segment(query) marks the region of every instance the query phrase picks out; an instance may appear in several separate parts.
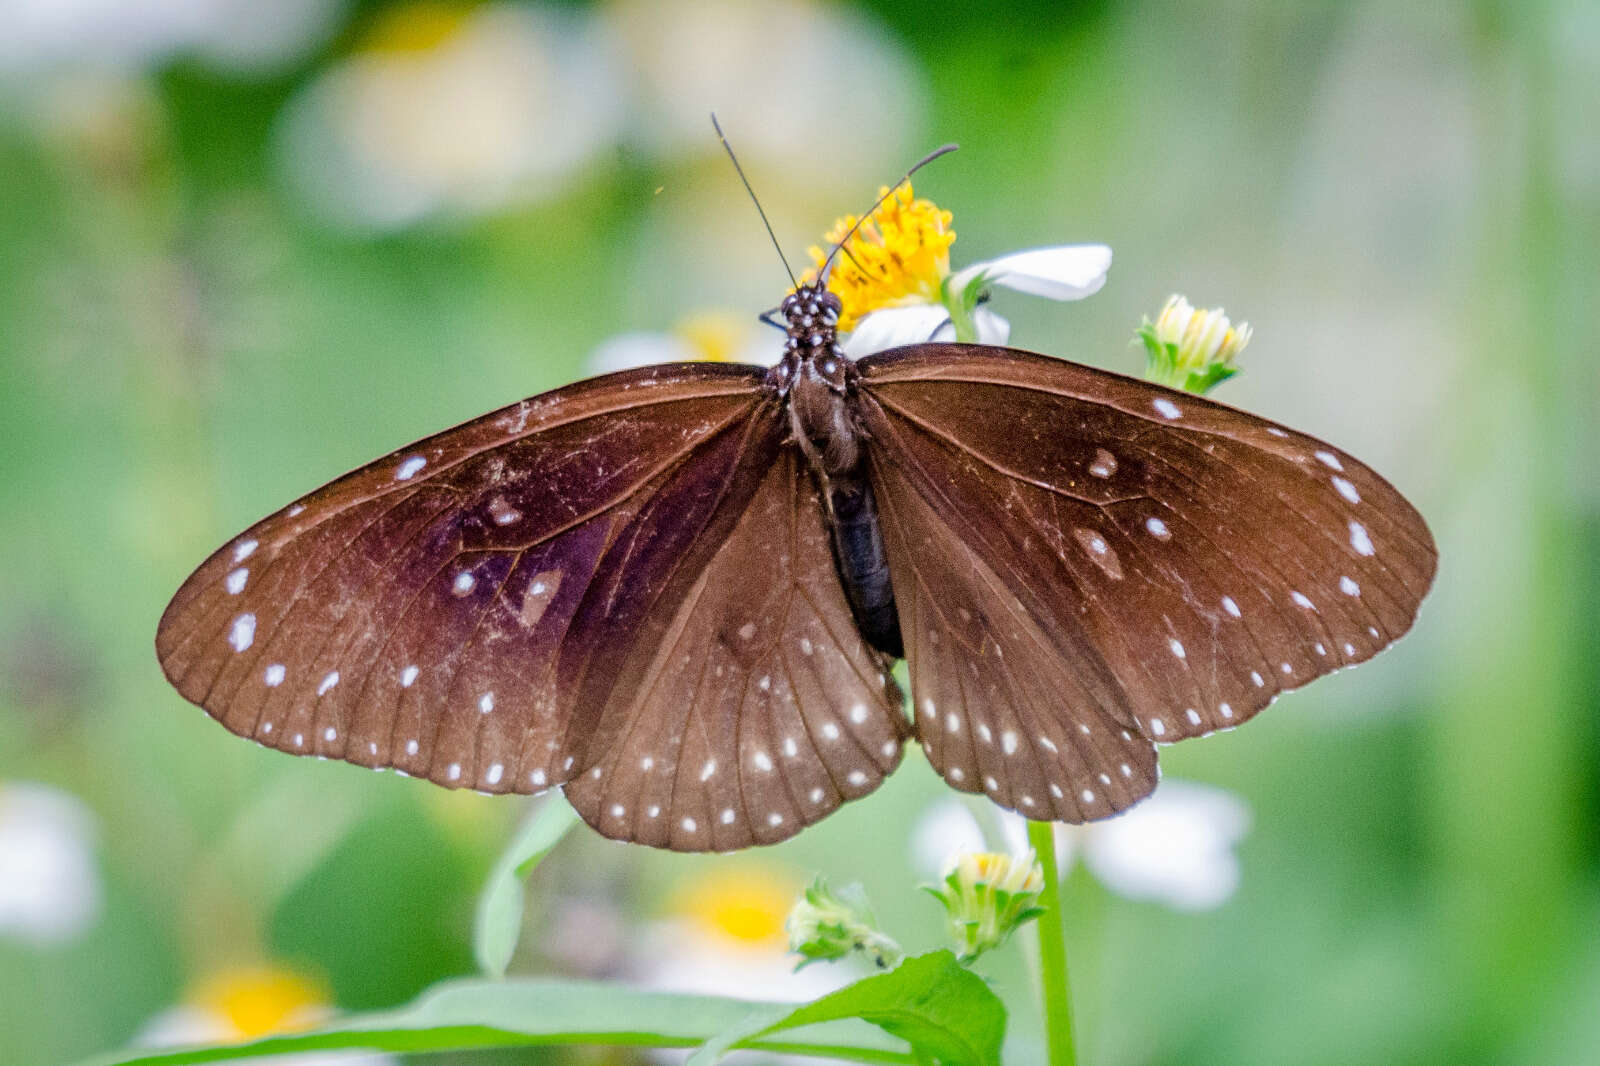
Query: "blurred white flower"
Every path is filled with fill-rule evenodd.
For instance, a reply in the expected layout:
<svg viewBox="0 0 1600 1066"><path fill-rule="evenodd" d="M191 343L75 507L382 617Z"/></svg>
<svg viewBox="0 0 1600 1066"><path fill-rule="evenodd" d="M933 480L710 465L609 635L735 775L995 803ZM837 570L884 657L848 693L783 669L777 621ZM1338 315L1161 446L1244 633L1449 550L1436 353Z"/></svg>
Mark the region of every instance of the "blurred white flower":
<svg viewBox="0 0 1600 1066"><path fill-rule="evenodd" d="M1130 899L1160 903L1177 910L1206 910L1222 905L1238 888L1242 870L1234 849L1249 831L1250 811L1241 799L1221 788L1168 779L1148 798L1121 815L1080 826L1056 824L1057 853L1064 873L1080 855L1086 868L1111 891ZM922 871L942 869L945 840L956 850L968 850L974 837L983 838L976 819L961 800L946 800L934 805L923 817L913 838L913 857ZM1025 820L1008 812L1001 814L1001 833L1005 846L1019 851L1027 847Z"/></svg>
<svg viewBox="0 0 1600 1066"><path fill-rule="evenodd" d="M102 890L94 854L94 817L87 807L75 797L58 789L33 783L0 783L0 938L11 938L44 948L79 938L98 917L102 902Z"/></svg>
<svg viewBox="0 0 1600 1066"><path fill-rule="evenodd" d="M706 116L715 110L747 169L802 186L842 191L886 173L899 173L907 164L925 96L916 63L880 24L844 5L785 0L689 0L667 4L649 0L626 0L609 8L609 20L625 49L639 115L634 137L656 155L713 155L721 153ZM758 180L757 188L767 190L771 182Z"/></svg>
<svg viewBox="0 0 1600 1066"><path fill-rule="evenodd" d="M0 73L31 74L61 70L108 68L120 70L153 66L179 55L192 55L218 68L248 71L280 66L297 58L332 32L346 0L177 0L149 0L132 4L126 0L0 0Z"/></svg>
<svg viewBox="0 0 1600 1066"><path fill-rule="evenodd" d="M797 958L790 951L784 921L803 887L799 882L768 867L745 860L709 866L686 883L670 904L667 915L644 930L634 966L635 976L647 985L665 990L763 1000L809 1000L834 990L862 975L863 970L849 962L808 966L796 972Z"/></svg>
<svg viewBox="0 0 1600 1066"><path fill-rule="evenodd" d="M357 52L307 86L286 110L281 128L280 159L290 181L319 215L338 226L386 231L437 216L471 215L560 193L580 169L616 139L623 107L613 50L600 23L585 16L499 2L469 9L413 2L386 11Z"/></svg>
<svg viewBox="0 0 1600 1066"><path fill-rule="evenodd" d="M241 1043L312 1028L332 1017L333 1012L322 984L295 971L276 965L263 965L218 971L188 991L183 1002L154 1017L136 1037L135 1043L148 1047ZM383 1053L339 1050L318 1051L275 1057L271 1061L289 1066L398 1066L397 1057Z"/></svg>
<svg viewBox="0 0 1600 1066"><path fill-rule="evenodd" d="M783 352L784 333L761 323L754 316L708 311L690 315L680 320L670 333L639 331L616 335L601 343L590 356L587 366L592 374L599 374L667 362L696 361L732 362L768 366L775 364Z"/></svg>

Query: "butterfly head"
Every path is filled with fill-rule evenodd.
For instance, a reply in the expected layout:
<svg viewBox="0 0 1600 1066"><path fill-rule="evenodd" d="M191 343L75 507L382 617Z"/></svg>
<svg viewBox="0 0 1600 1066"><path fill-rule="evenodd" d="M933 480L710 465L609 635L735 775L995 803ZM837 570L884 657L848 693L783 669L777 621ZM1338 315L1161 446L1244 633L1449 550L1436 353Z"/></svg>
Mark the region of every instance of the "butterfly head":
<svg viewBox="0 0 1600 1066"><path fill-rule="evenodd" d="M826 289L826 282L802 284L785 297L779 308L786 324L785 362L798 370L801 363L831 360L837 364L842 358L837 342L837 325L842 307L839 297Z"/></svg>

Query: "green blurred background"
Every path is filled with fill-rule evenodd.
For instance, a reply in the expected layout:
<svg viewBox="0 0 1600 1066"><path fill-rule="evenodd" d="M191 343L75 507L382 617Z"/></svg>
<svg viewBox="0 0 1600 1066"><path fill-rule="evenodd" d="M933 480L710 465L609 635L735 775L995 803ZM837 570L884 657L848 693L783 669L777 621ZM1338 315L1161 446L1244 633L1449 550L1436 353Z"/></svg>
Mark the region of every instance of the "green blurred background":
<svg viewBox="0 0 1600 1066"><path fill-rule="evenodd" d="M151 650L159 611L192 567L234 531L342 471L423 434L584 375L593 349L623 330L668 330L705 311L748 318L779 299L785 278L704 117L717 108L791 258L936 143L963 145L916 181L955 215L955 264L1038 244L1104 240L1118 256L1104 292L1073 306L1000 296L1017 345L1134 372L1133 328L1174 290L1251 320L1257 336L1220 398L1336 441L1390 476L1427 514L1441 546L1440 578L1412 637L1374 663L1287 697L1245 731L1165 751L1167 775L1225 786L1250 807L1239 890L1219 909L1187 912L1120 898L1078 867L1068 882L1069 930L1084 1061L1095 1064L1600 1062L1600 935L1596 699L1600 692L1597 269L1600 265L1600 10L1589 0L1518 3L1000 3L950 10L910 1L515 5L0 0L0 807L30 781L78 798L91 827L87 916L59 936L0 926L0 1060L32 1066L122 1045L242 971L292 975L299 998L348 1010L386 1006L469 969L474 893L526 805L271 753L233 738L166 688ZM771 921L757 904L817 871L866 882L889 929L915 948L938 942L937 907L911 889L924 876L908 846L922 811L947 792L914 756L883 791L781 847L729 858L687 858L610 845L580 830L539 871L517 971L656 980L665 962L717 957L717 935L769 951ZM1039 1025L1022 948L984 961L1014 1013L1010 1062L1034 1060ZM635 1055L555 1051L444 1056L460 1062L636 1062Z"/></svg>

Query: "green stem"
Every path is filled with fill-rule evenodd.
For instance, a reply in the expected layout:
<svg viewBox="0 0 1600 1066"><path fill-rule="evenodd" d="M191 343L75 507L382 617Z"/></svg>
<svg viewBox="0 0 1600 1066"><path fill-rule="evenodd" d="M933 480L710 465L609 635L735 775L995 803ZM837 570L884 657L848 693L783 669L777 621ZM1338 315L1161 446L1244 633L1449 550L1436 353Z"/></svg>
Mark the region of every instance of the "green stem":
<svg viewBox="0 0 1600 1066"><path fill-rule="evenodd" d="M1043 1010L1045 1018L1049 1066L1075 1066L1076 1061L1066 954L1064 924L1059 891L1059 878L1052 823L1031 821L1027 824L1029 841L1043 870L1044 888L1037 904L1044 910L1037 920Z"/></svg>

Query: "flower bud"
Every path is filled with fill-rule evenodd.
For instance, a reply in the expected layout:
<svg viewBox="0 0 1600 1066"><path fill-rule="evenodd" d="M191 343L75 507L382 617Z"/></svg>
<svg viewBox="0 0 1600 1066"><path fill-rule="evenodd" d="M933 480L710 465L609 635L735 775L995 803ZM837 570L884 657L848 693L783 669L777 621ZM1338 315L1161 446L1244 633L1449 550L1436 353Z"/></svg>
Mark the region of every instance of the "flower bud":
<svg viewBox="0 0 1600 1066"><path fill-rule="evenodd" d="M1043 912L1036 904L1044 886L1043 872L1032 851L1015 856L1002 853L970 853L959 856L946 872L942 886L924 886L946 908L949 931L963 962L971 962L983 953L1003 944L1016 929Z"/></svg>
<svg viewBox="0 0 1600 1066"><path fill-rule="evenodd" d="M804 957L796 969L817 961L833 961L857 951L864 953L880 968L888 968L900 960L904 953L897 943L880 932L860 884L849 884L835 893L819 875L792 909L785 924L791 951Z"/></svg>
<svg viewBox="0 0 1600 1066"><path fill-rule="evenodd" d="M1238 372L1233 361L1248 343L1252 332L1248 323L1242 321L1236 328L1222 309L1198 310L1181 295L1173 295L1153 323L1146 319L1137 334L1147 349L1147 378L1160 384L1201 394Z"/></svg>

